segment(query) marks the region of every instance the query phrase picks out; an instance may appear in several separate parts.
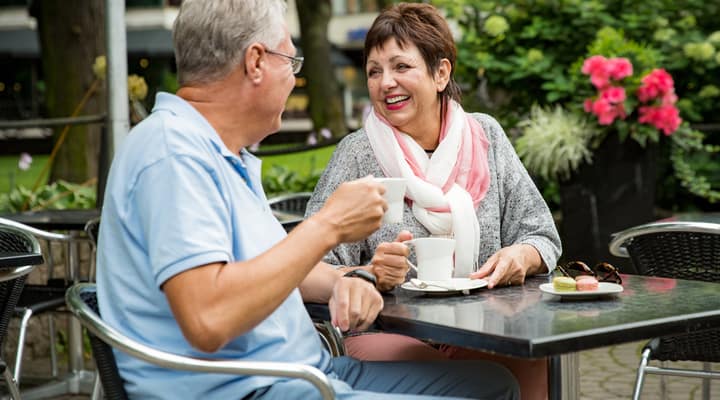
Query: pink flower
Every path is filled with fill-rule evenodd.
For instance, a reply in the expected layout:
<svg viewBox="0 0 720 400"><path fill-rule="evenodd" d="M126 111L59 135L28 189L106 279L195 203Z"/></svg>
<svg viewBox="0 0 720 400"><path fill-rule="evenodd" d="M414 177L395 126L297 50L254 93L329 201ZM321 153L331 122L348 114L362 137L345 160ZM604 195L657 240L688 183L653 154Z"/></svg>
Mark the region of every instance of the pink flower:
<svg viewBox="0 0 720 400"><path fill-rule="evenodd" d="M633 74L633 68L631 62L626 58L612 58L607 61L607 67L609 74L614 80L618 81Z"/></svg>
<svg viewBox="0 0 720 400"><path fill-rule="evenodd" d="M605 71L606 58L600 55L595 55L585 60L582 67L582 73L586 75L592 75L600 71Z"/></svg>
<svg viewBox="0 0 720 400"><path fill-rule="evenodd" d="M638 98L641 102L647 102L663 96L674 90L674 82L670 74L663 69L655 69L641 79L642 83L637 92Z"/></svg>
<svg viewBox="0 0 720 400"><path fill-rule="evenodd" d="M674 105L677 101L678 99L673 90L670 92L666 93L662 98L661 104L664 105Z"/></svg>
<svg viewBox="0 0 720 400"><path fill-rule="evenodd" d="M678 99L674 91L674 83L670 74L663 69L655 69L641 78L639 88L635 80L625 79L633 75L633 66L629 59L621 57L611 58L595 55L585 60L582 67L582 73L590 76L590 81L597 89L597 96L585 99L583 103L584 111L595 115L599 124L607 126L613 124L618 118L623 120L627 118L626 103L629 93L634 93L641 104L638 110L638 123L650 125L661 131L666 135L670 135L676 131L682 122L678 110L675 105ZM635 101L629 103L631 107L635 108Z"/></svg>
<svg viewBox="0 0 720 400"><path fill-rule="evenodd" d="M601 90L608 86L610 82L609 80L609 76L607 74L603 73L598 73L591 75L590 79L592 84L599 90Z"/></svg>
<svg viewBox="0 0 720 400"><path fill-rule="evenodd" d="M683 120L680 118L678 109L673 105L661 105L659 106L643 106L639 108L639 116L638 121L645 124L652 125L663 132L666 136L668 136L675 132Z"/></svg>
<svg viewBox="0 0 720 400"><path fill-rule="evenodd" d="M330 130L327 128L321 128L320 131L320 136L325 139L329 139L332 138L332 134Z"/></svg>
<svg viewBox="0 0 720 400"><path fill-rule="evenodd" d="M599 97L592 105L592 111L598 118L598 123L601 125L609 125L613 123L616 118L624 119L626 115L623 103L616 104L612 104L605 99Z"/></svg>
<svg viewBox="0 0 720 400"><path fill-rule="evenodd" d="M600 90L604 89L609 86L611 81L619 81L633 74L633 66L627 58L613 58L607 59L602 56L596 55L585 60L581 70L583 74L589 75L593 85Z"/></svg>
<svg viewBox="0 0 720 400"><path fill-rule="evenodd" d="M590 75L591 82L596 88L601 89L609 85L610 72L608 66L607 59L602 56L592 56L583 62L582 72L587 75Z"/></svg>
<svg viewBox="0 0 720 400"><path fill-rule="evenodd" d="M24 171L29 169L31 165L33 160L30 154L26 152L22 152L20 156L18 163L18 167L19 169Z"/></svg>
<svg viewBox="0 0 720 400"><path fill-rule="evenodd" d="M626 99L626 95L625 90L623 87L612 86L600 91L600 98L601 98L613 104L621 103Z"/></svg>

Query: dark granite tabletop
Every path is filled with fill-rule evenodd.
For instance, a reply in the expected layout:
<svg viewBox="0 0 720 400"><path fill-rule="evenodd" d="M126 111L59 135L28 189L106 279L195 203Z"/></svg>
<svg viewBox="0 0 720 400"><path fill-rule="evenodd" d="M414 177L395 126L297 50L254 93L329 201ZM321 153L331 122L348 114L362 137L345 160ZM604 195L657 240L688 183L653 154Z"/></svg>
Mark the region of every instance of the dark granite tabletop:
<svg viewBox="0 0 720 400"><path fill-rule="evenodd" d="M398 288L385 298L385 306L378 320L379 326L384 330L442 343L446 343L520 357L545 357L659 336L720 326L720 284L712 283L631 275L623 275L623 292L614 297L606 297L590 300L567 300L539 291L539 285L550 281L548 276L529 278L523 286L478 290L466 296L432 297Z"/></svg>

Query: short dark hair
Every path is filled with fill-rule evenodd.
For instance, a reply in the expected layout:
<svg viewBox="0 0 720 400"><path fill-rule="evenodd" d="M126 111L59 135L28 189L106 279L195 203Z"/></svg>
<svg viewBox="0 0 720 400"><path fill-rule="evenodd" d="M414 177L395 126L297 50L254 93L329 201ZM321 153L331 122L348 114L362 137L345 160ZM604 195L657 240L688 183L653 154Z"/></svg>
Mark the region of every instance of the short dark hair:
<svg viewBox="0 0 720 400"><path fill-rule="evenodd" d="M400 3L383 10L373 23L366 36L364 47L364 63L366 67L368 57L371 50L381 48L390 39L395 39L401 48L410 43L415 45L419 50L431 75L438 70L442 58L448 59L452 69L449 82L440 95L460 102L461 91L453 76L454 75L457 52L451 31L446 21L436 8L431 5L422 3Z"/></svg>

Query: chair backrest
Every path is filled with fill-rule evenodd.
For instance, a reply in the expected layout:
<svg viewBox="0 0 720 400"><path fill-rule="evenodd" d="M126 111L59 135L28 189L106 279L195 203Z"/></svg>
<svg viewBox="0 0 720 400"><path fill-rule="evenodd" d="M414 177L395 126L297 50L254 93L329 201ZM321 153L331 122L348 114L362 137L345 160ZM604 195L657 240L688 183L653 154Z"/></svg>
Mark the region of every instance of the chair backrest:
<svg viewBox="0 0 720 400"><path fill-rule="evenodd" d="M34 260L31 265L14 266L5 268L0 268L0 347L6 335L10 318L14 315L14 311L18 301L28 274L31 272L35 265L43 262L40 252L40 246L36 238L29 233L13 225L9 225L3 224L0 220L0 251L7 253L35 255Z"/></svg>
<svg viewBox="0 0 720 400"><path fill-rule="evenodd" d="M660 222L647 224L625 230L616 234L610 242L610 252L617 256L630 257L639 274L663 277L685 279L720 282L720 224L693 222Z"/></svg>
<svg viewBox="0 0 720 400"><path fill-rule="evenodd" d="M96 368L100 378L105 396L105 399L112 400L128 400L128 395L124 388L124 382L119 373L115 357L111 346L103 341L91 332L88 332L94 360L96 364ZM78 293L80 299L90 312L94 312L100 319L100 314L95 290L85 290Z"/></svg>
<svg viewBox="0 0 720 400"><path fill-rule="evenodd" d="M302 217L304 216L307 204L312 194L311 192L302 192L298 193L294 193L275 197L268 199L268 203L273 211L277 211Z"/></svg>
<svg viewBox="0 0 720 400"><path fill-rule="evenodd" d="M95 309L88 303L96 300L96 285L89 283L79 283L72 286L66 293L66 302L69 309L80 321L83 326L93 335L114 348L146 362L166 368L188 371L242 375L258 375L287 377L307 380L317 388L324 399L334 399L334 391L327 376L316 368L307 365L278 362L267 362L212 360L188 357L161 351L131 339L104 322L98 313L96 304ZM118 371L113 356L112 363ZM103 379L103 389L108 393ZM114 397L120 399L128 397Z"/></svg>

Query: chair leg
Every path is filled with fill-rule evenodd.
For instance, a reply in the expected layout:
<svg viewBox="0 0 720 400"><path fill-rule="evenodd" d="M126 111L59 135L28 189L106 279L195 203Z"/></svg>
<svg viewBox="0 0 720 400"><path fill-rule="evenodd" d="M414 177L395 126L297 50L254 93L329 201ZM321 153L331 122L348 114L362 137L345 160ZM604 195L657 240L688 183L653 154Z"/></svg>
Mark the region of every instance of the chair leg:
<svg viewBox="0 0 720 400"><path fill-rule="evenodd" d="M711 396L710 395L711 386L711 382L710 378L703 378L702 387L702 399L705 400L710 400ZM707 362L703 362L703 369L706 371L710 371L712 370L711 363Z"/></svg>
<svg viewBox="0 0 720 400"><path fill-rule="evenodd" d="M642 353L640 362L638 368L635 387L633 395L633 400L639 400L643 385L644 381L645 371L648 361L650 354L650 349L644 349L643 353Z"/></svg>
<svg viewBox="0 0 720 400"><path fill-rule="evenodd" d="M51 368L51 375L53 378L58 376L57 354L56 345L56 335L54 315L52 313L48 313L48 333L50 350Z"/></svg>
<svg viewBox="0 0 720 400"><path fill-rule="evenodd" d="M27 308L23 313L21 321L19 335L18 340L18 344L13 375L14 380L19 386L20 380L20 376L22 364L22 359L25 343L25 338L27 330L27 327L29 320L33 313L31 309Z"/></svg>
<svg viewBox="0 0 720 400"><path fill-rule="evenodd" d="M9 369L9 368L5 367L3 373L4 379L6 382L7 387L11 397L14 400L21 400L20 393L17 383Z"/></svg>
<svg viewBox="0 0 720 400"><path fill-rule="evenodd" d="M99 374L99 371L96 371L94 380L93 384L93 388L90 399L93 400L102 400L104 397L104 393L102 385Z"/></svg>
<svg viewBox="0 0 720 400"><path fill-rule="evenodd" d="M663 400L667 400L667 380L666 375L660 375L660 399ZM662 361L660 364L663 369L667 368L668 365L666 361Z"/></svg>

